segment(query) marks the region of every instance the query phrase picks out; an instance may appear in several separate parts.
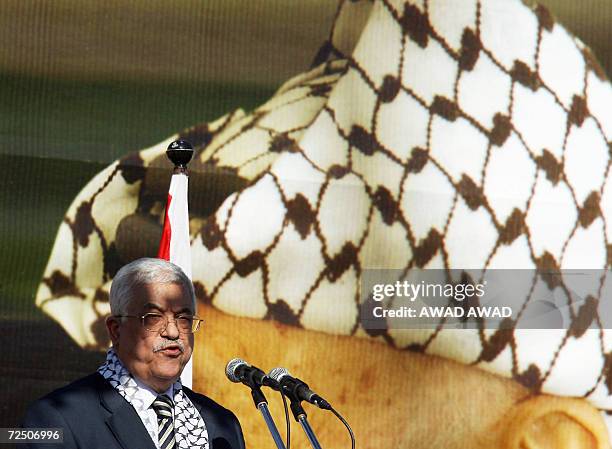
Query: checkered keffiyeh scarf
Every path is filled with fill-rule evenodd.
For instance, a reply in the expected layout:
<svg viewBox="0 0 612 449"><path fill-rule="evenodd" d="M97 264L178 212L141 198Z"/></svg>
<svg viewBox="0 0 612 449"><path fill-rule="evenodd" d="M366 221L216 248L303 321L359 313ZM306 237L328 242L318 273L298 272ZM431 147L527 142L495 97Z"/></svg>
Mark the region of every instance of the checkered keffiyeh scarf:
<svg viewBox="0 0 612 449"><path fill-rule="evenodd" d="M141 244L147 231L159 235L170 167L163 153L169 142L179 137L191 141L196 150L190 171L193 278L199 299L229 314L264 319L328 333L377 338L394 347L442 356L513 379L534 391L585 398L604 412L612 409L612 334L601 326L597 315L570 303L574 322L562 330L430 330L402 332L389 328L374 332L363 329L358 321L360 275L367 268L491 269L496 268L608 270L612 264L612 181L610 175L612 128L612 87L590 51L558 24L544 7L529 8L518 0L381 0L373 1L341 2L330 33L311 70L285 83L268 102L249 114L237 110L216 121L192 127L151 148L124 157L97 175L76 197L61 225L35 302L58 321L79 344L96 349L106 345L103 322L108 310L108 287L119 266L150 251ZM589 306L610 290L610 278L605 275ZM584 331L585 317L594 328Z"/></svg>
<svg viewBox="0 0 612 449"><path fill-rule="evenodd" d="M174 426L176 447L187 449L209 449L207 428L201 416L189 398L184 394L180 380L173 384L174 394ZM99 367L98 371L119 393L126 401L130 403L144 421L143 423L153 441L157 441L157 434L152 431L158 427L157 419L151 420L145 412L144 400L140 397L141 391L133 377L120 361L112 347L107 351L107 357L105 363Z"/></svg>

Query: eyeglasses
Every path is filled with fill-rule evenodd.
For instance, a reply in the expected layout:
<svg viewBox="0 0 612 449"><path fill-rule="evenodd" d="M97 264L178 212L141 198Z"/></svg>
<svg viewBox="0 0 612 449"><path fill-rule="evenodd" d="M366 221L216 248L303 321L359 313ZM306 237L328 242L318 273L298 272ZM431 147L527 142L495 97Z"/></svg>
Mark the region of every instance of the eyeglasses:
<svg viewBox="0 0 612 449"><path fill-rule="evenodd" d="M118 318L138 318L141 320L141 324L147 331L156 332L161 332L166 329L169 323L169 319L164 315L153 313L148 313L141 316L131 315L114 315ZM203 320L197 317L188 315L184 315L175 318L174 321L180 333L189 334L197 332L199 329Z"/></svg>

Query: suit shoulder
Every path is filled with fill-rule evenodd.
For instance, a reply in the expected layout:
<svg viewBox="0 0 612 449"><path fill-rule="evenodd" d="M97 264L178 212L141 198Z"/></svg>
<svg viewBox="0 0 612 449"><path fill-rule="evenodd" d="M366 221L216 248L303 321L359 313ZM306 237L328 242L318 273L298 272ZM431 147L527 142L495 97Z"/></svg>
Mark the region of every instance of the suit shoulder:
<svg viewBox="0 0 612 449"><path fill-rule="evenodd" d="M54 404L60 403L64 404L73 402L76 404L81 403L88 398L98 398L98 389L106 382L102 376L97 372L77 380L65 386L51 392L34 402L30 407L33 407L41 403Z"/></svg>
<svg viewBox="0 0 612 449"><path fill-rule="evenodd" d="M91 416L92 405L100 402L98 389L107 382L97 373L75 381L68 385L58 389L35 401L28 407L22 422L22 427L64 427L68 424L82 422L83 418Z"/></svg>
<svg viewBox="0 0 612 449"><path fill-rule="evenodd" d="M191 401L198 407L206 408L207 409L214 413L231 416L235 418L234 413L230 410L224 407L209 397L199 393L195 392L188 388L183 386L183 389Z"/></svg>

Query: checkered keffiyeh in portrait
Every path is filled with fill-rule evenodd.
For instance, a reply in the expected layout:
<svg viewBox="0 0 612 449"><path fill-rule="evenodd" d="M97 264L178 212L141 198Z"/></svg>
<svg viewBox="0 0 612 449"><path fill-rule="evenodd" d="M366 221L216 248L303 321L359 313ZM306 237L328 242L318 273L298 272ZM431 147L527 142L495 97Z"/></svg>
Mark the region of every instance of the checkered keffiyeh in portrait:
<svg viewBox="0 0 612 449"><path fill-rule="evenodd" d="M609 269L612 264L612 181L610 175L612 128L612 87L588 49L558 24L544 7L530 8L518 0L400 0L341 2L330 33L311 70L285 83L271 100L247 115L238 110L212 123L195 126L151 148L124 157L97 175L76 197L62 223L36 299L37 305L60 322L75 340L87 348L107 345L103 323L108 309L108 287L119 266L149 251L142 244L145 226L159 230L166 189L159 177L171 169L163 153L169 142L179 137L191 141L196 150L190 178L193 276L198 299L232 315L278 320L286 324L329 333L378 338L397 348L442 356L513 379L534 391L585 398L602 411L612 410L612 334L601 326L597 313L599 298L610 291L610 278L605 276L584 306L568 301L572 321L567 329L541 331L524 329L474 330L365 331L359 324L359 278L365 268L399 268L406 273L415 268L468 269L518 268L533 269Z"/></svg>
<svg viewBox="0 0 612 449"><path fill-rule="evenodd" d="M174 429L176 448L191 449L209 449L208 433L203 419L190 400L183 392L180 380L173 384L174 395L172 399L174 403ZM122 364L112 347L108 351L105 363L99 367L98 371L121 395L127 401L132 405L139 415L153 441L158 442L157 432L153 429L158 429L158 422L151 420L146 412L144 399L140 396L141 392L129 371Z"/></svg>

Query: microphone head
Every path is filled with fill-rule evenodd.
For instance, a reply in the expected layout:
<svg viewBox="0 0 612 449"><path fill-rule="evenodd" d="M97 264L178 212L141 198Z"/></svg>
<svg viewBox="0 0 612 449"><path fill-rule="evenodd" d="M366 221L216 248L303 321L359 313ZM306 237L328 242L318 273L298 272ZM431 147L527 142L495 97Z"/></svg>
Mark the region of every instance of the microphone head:
<svg viewBox="0 0 612 449"><path fill-rule="evenodd" d="M286 368L278 367L274 368L269 372L268 377L269 377L278 382L280 382L282 378L286 376L290 376L289 372Z"/></svg>
<svg viewBox="0 0 612 449"><path fill-rule="evenodd" d="M225 372L228 379L232 382L237 383L241 382L240 378L236 374L236 369L241 366L245 366L249 367L250 365L242 359L238 358L234 358L228 362Z"/></svg>

